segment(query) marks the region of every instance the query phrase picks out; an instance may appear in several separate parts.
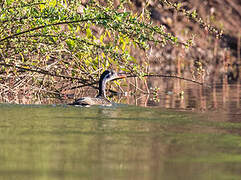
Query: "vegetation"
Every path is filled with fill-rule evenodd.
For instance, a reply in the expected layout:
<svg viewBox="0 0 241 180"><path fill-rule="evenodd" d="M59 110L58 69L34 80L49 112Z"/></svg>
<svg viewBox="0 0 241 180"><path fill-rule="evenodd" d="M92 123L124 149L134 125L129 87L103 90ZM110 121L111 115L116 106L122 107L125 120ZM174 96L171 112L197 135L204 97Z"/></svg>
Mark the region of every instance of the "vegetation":
<svg viewBox="0 0 241 180"><path fill-rule="evenodd" d="M103 1L91 0L85 3L77 1L35 0L16 1L8 0L1 3L0 16L0 82L1 96L7 99L12 96L27 96L50 95L61 96L63 91L76 88L95 84L100 74L104 69L111 68L124 71L128 73L132 76L144 77L152 74L147 70L148 64L148 58L136 59L132 54L133 51L141 51L145 53L153 46L159 46L163 47L167 45L180 46L187 48L191 47L193 37L186 41L181 41L177 37L166 31L165 25L154 25L150 17L150 13L148 10L148 2L142 12L135 12L131 10L132 2L125 0L120 0L117 4L112 1ZM159 0L160 4L174 8L178 13L182 13L189 19L199 24L203 28L218 37L223 33L201 20L195 11L190 12L181 7L181 3L172 3L166 0Z"/></svg>

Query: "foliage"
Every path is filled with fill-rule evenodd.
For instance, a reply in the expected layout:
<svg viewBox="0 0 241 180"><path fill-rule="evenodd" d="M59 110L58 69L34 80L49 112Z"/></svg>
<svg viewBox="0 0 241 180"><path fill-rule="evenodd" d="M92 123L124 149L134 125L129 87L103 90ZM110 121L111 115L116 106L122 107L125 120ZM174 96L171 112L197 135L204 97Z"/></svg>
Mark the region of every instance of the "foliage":
<svg viewBox="0 0 241 180"><path fill-rule="evenodd" d="M159 0L159 2L164 4L175 9L177 11L181 13L189 19L200 25L200 27L204 28L206 30L217 37L218 38L222 37L223 31L216 28L207 23L205 23L203 19L199 17L196 11L196 10L191 11L185 10L187 9L182 8L182 4L180 3L174 3L170 2L167 0Z"/></svg>
<svg viewBox="0 0 241 180"><path fill-rule="evenodd" d="M166 32L164 26L157 26L153 25L150 19L150 15L147 10L142 13L134 13L129 8L131 5L129 1L121 0L118 4L114 4L113 1L103 1L92 0L85 4L80 1L33 0L17 1L7 0L2 3L0 11L0 50L1 80L3 84L12 78L16 80L17 77L25 78L17 88L22 88L28 84L50 92L59 92L64 88L69 87L70 82L64 82L68 85L64 85L60 80L66 80L82 84L86 84L96 82L97 76L103 69L111 68L122 70L135 75L142 76L146 74L144 65L140 65L136 59L131 56L131 49L147 50L150 46L158 44L165 46L167 43L175 45L183 45L188 48L191 44L191 39L186 42L182 42L176 37L171 34ZM179 9L178 5L163 1L174 8ZM13 84L9 83L4 85L14 88L17 87ZM194 17L193 13L186 15Z"/></svg>

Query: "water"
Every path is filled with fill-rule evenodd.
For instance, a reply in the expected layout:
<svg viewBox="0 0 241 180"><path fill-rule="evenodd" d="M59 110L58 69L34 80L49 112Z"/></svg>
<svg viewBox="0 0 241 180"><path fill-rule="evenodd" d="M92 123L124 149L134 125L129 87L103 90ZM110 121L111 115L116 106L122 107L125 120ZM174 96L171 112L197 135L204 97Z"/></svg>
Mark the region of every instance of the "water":
<svg viewBox="0 0 241 180"><path fill-rule="evenodd" d="M146 180L159 179L173 180L177 179L214 180L241 179L241 124L238 113L235 115L236 121L230 121L230 114L222 111L196 112L166 109L158 107L154 108L123 105L118 105L114 107L97 107L85 108L64 106L38 105L2 105L0 107L0 178L5 180L26 179L43 180L47 179L56 180L62 179L66 180L89 179L142 179Z"/></svg>

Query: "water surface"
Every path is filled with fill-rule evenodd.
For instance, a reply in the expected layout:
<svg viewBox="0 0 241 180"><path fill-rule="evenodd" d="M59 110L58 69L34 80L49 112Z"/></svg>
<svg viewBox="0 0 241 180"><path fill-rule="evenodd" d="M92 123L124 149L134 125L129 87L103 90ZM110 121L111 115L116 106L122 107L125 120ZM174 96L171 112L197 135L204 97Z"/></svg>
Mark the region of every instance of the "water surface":
<svg viewBox="0 0 241 180"><path fill-rule="evenodd" d="M203 113L197 112L184 112L159 108L150 108L122 105L111 107L97 107L85 108L64 106L26 105L6 105L0 105L0 179L8 180L13 179L57 180L62 179L70 180L79 179L149 179L193 179L197 180L230 179L241 179L241 122L237 119L238 115L234 115L237 121L231 121L227 113L215 111ZM220 122L217 117L223 117Z"/></svg>

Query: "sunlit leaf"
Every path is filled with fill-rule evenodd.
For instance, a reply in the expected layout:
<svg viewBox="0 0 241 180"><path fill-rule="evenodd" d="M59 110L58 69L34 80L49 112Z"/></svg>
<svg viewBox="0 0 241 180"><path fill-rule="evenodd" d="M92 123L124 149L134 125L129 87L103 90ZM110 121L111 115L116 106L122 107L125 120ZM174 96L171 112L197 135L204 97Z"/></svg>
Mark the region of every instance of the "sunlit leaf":
<svg viewBox="0 0 241 180"><path fill-rule="evenodd" d="M92 32L89 27L88 29L87 27L86 32L86 34L87 38L93 37L92 36Z"/></svg>

